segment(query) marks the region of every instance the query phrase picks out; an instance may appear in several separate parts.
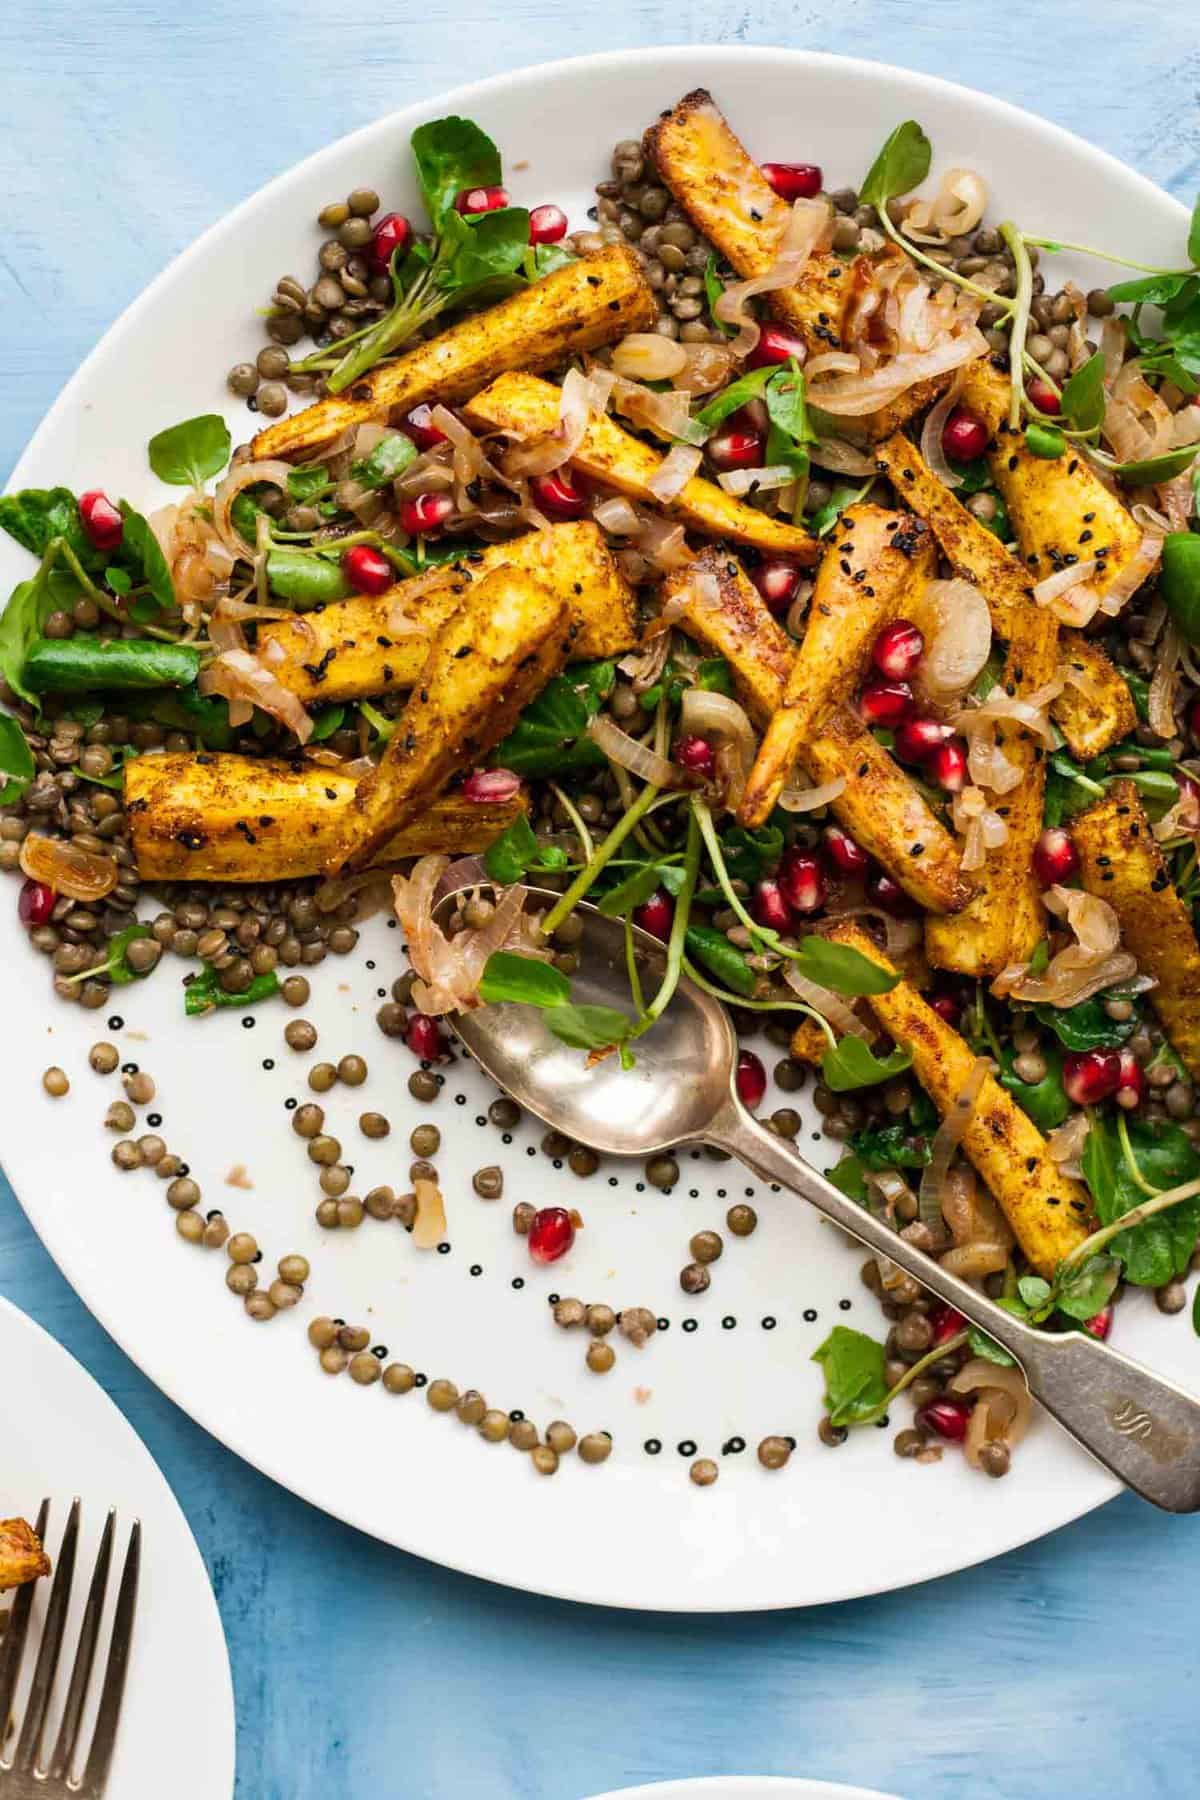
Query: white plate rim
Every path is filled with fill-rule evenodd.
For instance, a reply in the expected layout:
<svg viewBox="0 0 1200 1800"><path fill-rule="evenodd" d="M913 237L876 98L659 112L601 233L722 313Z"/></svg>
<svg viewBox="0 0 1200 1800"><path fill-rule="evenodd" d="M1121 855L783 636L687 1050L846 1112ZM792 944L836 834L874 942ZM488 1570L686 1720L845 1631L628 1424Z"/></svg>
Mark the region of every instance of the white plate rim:
<svg viewBox="0 0 1200 1800"><path fill-rule="evenodd" d="M618 72L644 53L634 49L607 51L546 62L492 76L430 96L356 129L287 168L226 213L166 266L116 320L70 378L31 438L5 486L22 486L23 473L85 387L92 364L136 329L166 283L213 254L253 208L284 189L300 170L311 171L378 136L406 130L439 109L463 109L503 91L559 78ZM35 1230L68 1281L112 1337L156 1386L213 1436L261 1472L339 1520L393 1545L475 1577L578 1602L641 1610L649 1604L634 1597L599 1595L574 1585L500 1576L441 1546L430 1548L383 1529L348 1496L331 1507L307 1480L299 1480L273 1457L256 1450L252 1433L215 1417L211 1406L180 1394L173 1373L102 1307L89 1300L86 1262L48 1222L25 1208ZM1186 221L1187 208L1146 177L1087 140L1012 103L937 76L871 59L779 47L681 44L655 50L655 69L662 74L664 94L672 94L671 70L702 57L716 84L722 66L767 59L787 61L799 71L842 70L877 81L891 75L916 88L977 107L982 120L990 115L1047 145L1080 153L1135 186L1160 213L1167 206ZM857 1598L915 1584L991 1560L1078 1519L1121 1492L1119 1484L1096 1468L1084 1493L1055 1511L1053 1526L1029 1525L1002 1532L976 1553L930 1556L891 1580L848 1582L839 1592L802 1599L765 1597L734 1603L689 1595L687 1605L673 1601L668 1610L683 1612L766 1611ZM18 1145L9 1145L0 1159L19 1199L24 1158Z"/></svg>
<svg viewBox="0 0 1200 1800"><path fill-rule="evenodd" d="M686 1800L707 1795L713 1800L745 1800L742 1792L743 1784L753 1784L753 1800L759 1800L759 1796L772 1796L774 1800L900 1800L899 1796L872 1789L825 1781L819 1778L738 1775L721 1775L707 1777L672 1779L616 1790L588 1797L588 1800Z"/></svg>

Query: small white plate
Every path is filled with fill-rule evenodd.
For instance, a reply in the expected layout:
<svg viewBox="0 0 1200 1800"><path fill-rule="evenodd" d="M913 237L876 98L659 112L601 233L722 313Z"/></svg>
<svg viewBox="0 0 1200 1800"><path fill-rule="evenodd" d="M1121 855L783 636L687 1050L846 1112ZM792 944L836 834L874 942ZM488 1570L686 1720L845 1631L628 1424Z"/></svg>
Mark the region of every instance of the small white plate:
<svg viewBox="0 0 1200 1800"><path fill-rule="evenodd" d="M959 1569L1045 1533L1114 1494L1114 1481L1041 1420L1001 1483L976 1477L952 1450L938 1469L898 1460L886 1431L866 1430L833 1453L816 1440L821 1386L811 1353L838 1322L883 1335L878 1306L859 1283L857 1257L798 1200L769 1192L737 1166L686 1155L672 1196L647 1189L637 1162L609 1162L584 1182L537 1150L543 1131L527 1119L506 1143L485 1116L495 1090L459 1059L435 1108L418 1108L405 1089L413 1060L373 1024L380 993L404 967L396 933L371 920L354 955L316 969L307 1014L321 1031L316 1058L361 1051L372 1067L367 1088L325 1095L330 1122L357 1168L353 1188L407 1187L408 1133L420 1119L439 1124L451 1254L416 1253L404 1233L368 1220L358 1232L322 1233L313 1220L317 1183L283 1108L306 1094L306 1059L285 1048L281 1005L186 1022L176 961L89 1015L54 1000L46 962L29 951L7 882L0 908L7 1027L0 1040L0 1087L12 1117L0 1153L34 1226L85 1302L154 1381L225 1444L333 1515L406 1549L495 1580L582 1601L683 1611L792 1607L876 1592ZM994 191L991 216L1170 267L1186 239L1186 212L1144 179L1064 131L980 94L880 64L779 49L697 48L611 53L519 72L427 100L327 148L238 207L155 282L90 357L48 415L13 476L13 485L103 487L149 509L179 495L156 486L145 464L148 437L181 419L223 407L239 442L257 422L224 388L224 372L262 342L254 317L283 271L315 268L318 209L364 182L390 207L414 204L408 141L416 124L454 111L477 118L502 148L517 202L558 201L581 227L616 140L634 135L691 88L708 85L757 156L819 159L832 186L860 180L890 129L913 116L933 138L937 172L955 164L979 169ZM184 1246L152 1173L119 1174L101 1121L115 1087L87 1070L87 1045L106 1036L156 1077L163 1133L234 1227L257 1235L268 1275L284 1252L306 1253L314 1271L302 1306L266 1325L251 1324L223 1284L224 1257ZM537 1420L612 1431L617 1449L600 1470L568 1458L552 1481L423 1404L321 1375L303 1330L313 1311L364 1322L390 1355ZM619 1340L617 1369L599 1378L584 1369L582 1336L552 1326L546 1299L552 1292L651 1308L672 1323L639 1354ZM1140 1295L1121 1306L1119 1345L1183 1381L1196 1380L1196 1339ZM729 1241L707 1294L688 1300L677 1283L689 1239L750 1191L762 1221L754 1238ZM536 1269L507 1217L520 1199L582 1208L587 1228L563 1263ZM753 1448L768 1432L795 1436L798 1450L777 1474L758 1467ZM472 1194L472 1170L493 1161L505 1169L505 1201L488 1207ZM0 593L29 573L27 554L0 541ZM808 1107L801 1141L822 1169L837 1159ZM355 1120L364 1106L391 1116L391 1138L365 1143ZM719 1484L701 1491L687 1480L692 1456L720 1458ZM72 1094L52 1102L38 1082L46 1063L68 1069ZM1112 277L1097 263L1062 261L1086 290ZM764 1111L793 1101L770 1090Z"/></svg>
<svg viewBox="0 0 1200 1800"><path fill-rule="evenodd" d="M808 1779L742 1776L715 1777L651 1784L594 1797L594 1800L698 1800L703 1795L709 1800L899 1800L899 1796L890 1796L878 1791Z"/></svg>
<svg viewBox="0 0 1200 1800"><path fill-rule="evenodd" d="M132 1521L142 1521L142 1549L137 1608L126 1688L106 1800L145 1800L153 1794L176 1800L222 1800L232 1794L234 1774L234 1707L228 1659L221 1623L203 1561L178 1503L143 1443L111 1400L73 1357L8 1301L0 1298L0 1445L0 1513L34 1519L44 1496L52 1501L45 1548L54 1562L72 1498L81 1498L81 1527L70 1611L47 1740L53 1744L100 1536L110 1507L116 1510L116 1532L106 1611L91 1687L92 1716L98 1700L113 1608ZM15 1716L20 1719L51 1587L51 1577L38 1583Z"/></svg>

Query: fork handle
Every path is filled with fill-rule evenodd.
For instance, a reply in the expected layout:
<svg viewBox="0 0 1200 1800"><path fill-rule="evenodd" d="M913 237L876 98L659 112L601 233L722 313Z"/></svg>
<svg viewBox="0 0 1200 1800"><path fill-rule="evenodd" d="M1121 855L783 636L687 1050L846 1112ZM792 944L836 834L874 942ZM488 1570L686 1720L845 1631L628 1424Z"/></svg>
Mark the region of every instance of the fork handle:
<svg viewBox="0 0 1200 1800"><path fill-rule="evenodd" d="M812 1168L791 1144L768 1131L731 1097L706 1134L707 1141L731 1153L760 1176L799 1194L858 1241L895 1263L1004 1347L1020 1365L1030 1392L1079 1444L1128 1487L1159 1508L1180 1514L1200 1510L1200 1402L1182 1389L1096 1339L1078 1331L1052 1335L1031 1328L900 1237Z"/></svg>

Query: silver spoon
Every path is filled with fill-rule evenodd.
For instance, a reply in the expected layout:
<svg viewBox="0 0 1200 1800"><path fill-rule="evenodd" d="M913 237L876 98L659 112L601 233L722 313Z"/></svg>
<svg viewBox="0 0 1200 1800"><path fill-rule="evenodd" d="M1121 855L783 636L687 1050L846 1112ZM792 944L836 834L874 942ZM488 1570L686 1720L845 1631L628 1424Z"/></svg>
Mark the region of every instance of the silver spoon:
<svg viewBox="0 0 1200 1800"><path fill-rule="evenodd" d="M899 1266L1005 1348L1019 1362L1030 1392L1079 1444L1137 1494L1165 1510L1182 1513L1200 1510L1200 1400L1081 1331L1053 1334L1035 1331L898 1236L813 1169L790 1142L777 1137L746 1112L735 1092L737 1041L723 1006L684 977L665 1015L636 1045L636 1066L626 1072L612 1055L589 1069L582 1051L563 1044L548 1031L538 1008L512 1004L489 1006L451 1017L449 1022L479 1065L522 1106L565 1135L602 1152L645 1157L693 1141L725 1149L763 1178L799 1194L850 1235ZM629 1010L622 924L581 903L573 912L583 928L573 999ZM651 988L665 965L660 941L639 930L635 932L638 964ZM530 888L530 900L552 904L559 896ZM447 895L434 916L444 923L454 897Z"/></svg>

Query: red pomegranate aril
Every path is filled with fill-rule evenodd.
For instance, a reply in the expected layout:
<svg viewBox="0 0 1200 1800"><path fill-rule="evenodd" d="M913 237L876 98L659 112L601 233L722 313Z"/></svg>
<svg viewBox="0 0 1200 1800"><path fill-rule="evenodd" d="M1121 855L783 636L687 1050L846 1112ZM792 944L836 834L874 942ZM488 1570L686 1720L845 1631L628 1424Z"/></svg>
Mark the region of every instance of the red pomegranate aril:
<svg viewBox="0 0 1200 1800"><path fill-rule="evenodd" d="M567 521L581 518L587 510L588 496L571 470L563 468L549 474L532 477L530 481L531 494L537 507L550 518L559 521Z"/></svg>
<svg viewBox="0 0 1200 1800"><path fill-rule="evenodd" d="M1148 1085L1145 1073L1132 1050L1127 1047L1119 1051L1120 1070L1115 1096L1117 1103L1125 1110L1133 1110L1145 1099Z"/></svg>
<svg viewBox="0 0 1200 1800"><path fill-rule="evenodd" d="M1063 827L1052 827L1043 831L1035 844L1032 860L1035 876L1042 887L1068 882L1079 872L1080 860L1070 834Z"/></svg>
<svg viewBox="0 0 1200 1800"><path fill-rule="evenodd" d="M669 936L674 917L674 903L664 890L659 889L633 911L633 923L664 942Z"/></svg>
<svg viewBox="0 0 1200 1800"><path fill-rule="evenodd" d="M894 746L896 755L902 760L911 764L923 763L952 735L951 728L932 718L922 716L905 718L896 728Z"/></svg>
<svg viewBox="0 0 1200 1800"><path fill-rule="evenodd" d="M986 450L989 440L988 428L978 417L964 407L955 407L950 412L943 430L942 447L947 456L958 462L969 462L978 459Z"/></svg>
<svg viewBox="0 0 1200 1800"><path fill-rule="evenodd" d="M715 773L715 757L712 745L703 737L696 734L677 738L674 749L674 760L682 767L707 779L711 779Z"/></svg>
<svg viewBox="0 0 1200 1800"><path fill-rule="evenodd" d="M737 1094L743 1105L753 1112L762 1102L766 1092L767 1080L764 1065L756 1054L746 1049L739 1050L735 1080Z"/></svg>
<svg viewBox="0 0 1200 1800"><path fill-rule="evenodd" d="M110 552L116 549L122 542L124 523L121 513L101 490L90 490L82 495L79 501L79 511L82 524L91 544L99 551Z"/></svg>
<svg viewBox="0 0 1200 1800"><path fill-rule="evenodd" d="M889 680L906 681L913 673L924 651L924 638L919 629L909 620L899 619L883 629L876 638L872 651L872 660L882 675Z"/></svg>
<svg viewBox="0 0 1200 1800"><path fill-rule="evenodd" d="M956 794L962 791L967 779L967 759L965 747L960 739L951 738L939 745L929 758L928 767L932 779L946 792Z"/></svg>
<svg viewBox="0 0 1200 1800"><path fill-rule="evenodd" d="M405 216L395 211L384 215L376 225L370 247L370 259L377 272L384 273L388 271L394 253L405 250L411 236L411 225Z"/></svg>
<svg viewBox="0 0 1200 1800"><path fill-rule="evenodd" d="M848 877L865 877L870 866L870 859L857 842L838 825L829 825L824 828L823 843L824 853L837 872Z"/></svg>
<svg viewBox="0 0 1200 1800"><path fill-rule="evenodd" d="M1063 1059L1063 1086L1068 1097L1075 1105L1086 1106L1096 1104L1116 1093L1121 1079L1121 1058L1115 1050L1095 1050L1067 1053Z"/></svg>
<svg viewBox="0 0 1200 1800"><path fill-rule="evenodd" d="M519 775L509 769L497 768L486 770L477 770L468 775L462 786L462 797L469 802L479 804L500 804L511 800L520 792L521 782Z"/></svg>
<svg viewBox="0 0 1200 1800"><path fill-rule="evenodd" d="M802 573L798 566L784 559L773 559L762 560L751 572L751 580L770 611L774 614L781 614L789 608L797 593Z"/></svg>
<svg viewBox="0 0 1200 1800"><path fill-rule="evenodd" d="M762 172L772 189L782 198L790 202L799 198L815 198L823 187L823 174L820 166L806 163L764 162L761 166Z"/></svg>
<svg viewBox="0 0 1200 1800"><path fill-rule="evenodd" d="M1083 1322L1083 1330L1089 1335L1101 1341L1106 1341L1110 1334L1113 1322L1114 1310L1111 1304L1101 1309L1097 1314Z"/></svg>
<svg viewBox="0 0 1200 1800"><path fill-rule="evenodd" d="M967 1322L961 1313L947 1303L939 1303L930 1310L928 1319L933 1332L932 1344L935 1348L946 1342L967 1328Z"/></svg>
<svg viewBox="0 0 1200 1800"><path fill-rule="evenodd" d="M576 1229L569 1212L561 1207L548 1207L537 1211L530 1226L527 1240L530 1256L535 1262L545 1265L557 1261L569 1251L574 1242Z"/></svg>
<svg viewBox="0 0 1200 1800"><path fill-rule="evenodd" d="M46 924L50 920L57 897L55 890L45 883L28 879L22 883L18 898L18 914L20 922L32 928Z"/></svg>
<svg viewBox="0 0 1200 1800"><path fill-rule="evenodd" d="M435 1062L441 1058L444 1048L440 1027L433 1017L417 1012L411 1016L406 1027L405 1040L410 1051L422 1061Z"/></svg>
<svg viewBox="0 0 1200 1800"><path fill-rule="evenodd" d="M778 880L767 876L757 883L752 897L751 912L756 921L766 929L784 932L790 929L792 918L791 909L784 896Z"/></svg>
<svg viewBox="0 0 1200 1800"><path fill-rule="evenodd" d="M939 1398L918 1410L914 1418L918 1426L948 1441L961 1442L966 1435L971 1409L965 1401L954 1398Z"/></svg>
<svg viewBox="0 0 1200 1800"><path fill-rule="evenodd" d="M912 690L905 681L872 682L863 688L860 698L860 711L865 721L870 725L886 728L896 727L911 714L914 704Z"/></svg>
<svg viewBox="0 0 1200 1800"><path fill-rule="evenodd" d="M412 410L404 419L404 430L422 451L428 450L440 443L448 441L447 435L432 421L432 409L428 404L422 404Z"/></svg>
<svg viewBox="0 0 1200 1800"><path fill-rule="evenodd" d="M1039 376L1035 376L1027 383L1026 390L1028 398L1037 409L1044 414L1057 415L1061 409L1059 396L1051 385Z"/></svg>
<svg viewBox="0 0 1200 1800"><path fill-rule="evenodd" d="M455 210L464 215L478 215L509 207L510 202L508 191L502 186L470 188L460 191L454 203Z"/></svg>
<svg viewBox="0 0 1200 1800"><path fill-rule="evenodd" d="M446 493L430 492L402 502L398 510L398 516L401 529L412 536L428 534L438 530L451 516L455 510L453 499Z"/></svg>
<svg viewBox="0 0 1200 1800"><path fill-rule="evenodd" d="M356 545L347 550L342 557L342 571L349 585L357 592L367 595L378 595L383 593L393 584L395 577L391 564L380 551L370 545Z"/></svg>
<svg viewBox="0 0 1200 1800"><path fill-rule="evenodd" d="M750 368L783 365L793 358L802 363L807 355L807 348L802 339L781 327L773 324L765 324L761 329L758 343L746 358L745 367Z"/></svg>
<svg viewBox="0 0 1200 1800"><path fill-rule="evenodd" d="M940 991L933 994L930 998L929 1003L932 1009L943 1021L952 1026L957 1026L962 1014L963 1004L956 995L948 991Z"/></svg>
<svg viewBox="0 0 1200 1800"><path fill-rule="evenodd" d="M866 878L865 891L867 900L892 916L902 917L910 915L913 910L913 904L906 893L892 877L883 871L876 871Z"/></svg>
<svg viewBox="0 0 1200 1800"><path fill-rule="evenodd" d="M764 439L760 433L739 427L728 427L711 437L705 446L705 454L714 468L721 472L761 466L764 452Z"/></svg>
<svg viewBox="0 0 1200 1800"><path fill-rule="evenodd" d="M825 904L828 896L828 888L824 872L816 857L793 847L786 850L779 866L778 879L779 887L787 903L796 911L805 914L817 911Z"/></svg>
<svg viewBox="0 0 1200 1800"><path fill-rule="evenodd" d="M554 204L544 204L532 209L529 216L529 242L534 245L556 243L565 236L568 224L567 215Z"/></svg>

